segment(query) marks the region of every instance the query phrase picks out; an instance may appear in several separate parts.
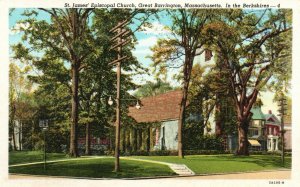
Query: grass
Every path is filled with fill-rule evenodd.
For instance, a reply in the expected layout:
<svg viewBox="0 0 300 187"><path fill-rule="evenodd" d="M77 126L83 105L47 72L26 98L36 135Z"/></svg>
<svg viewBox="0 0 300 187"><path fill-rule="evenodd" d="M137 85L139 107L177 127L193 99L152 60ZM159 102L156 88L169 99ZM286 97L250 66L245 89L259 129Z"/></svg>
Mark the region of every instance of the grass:
<svg viewBox="0 0 300 187"><path fill-rule="evenodd" d="M98 159L93 159L71 160L62 162L50 163L47 164L47 168L45 171L43 168L43 164L39 164L24 166L9 167L9 173L15 173L37 175L64 176L77 177L107 178L121 178L144 177L163 176L176 175L168 166L157 164L143 162L137 161L124 160L120 160L120 164L121 172L113 172L114 166L114 158L96 158Z"/></svg>
<svg viewBox="0 0 300 187"><path fill-rule="evenodd" d="M168 166L164 165L149 163L140 161L126 160L120 160L121 171L116 173L112 171L114 167L114 158L93 158L91 159L81 158L78 160L73 160L71 159L63 162L47 163L47 170L43 170L43 164L38 164L23 166L10 167L8 172L13 173L40 175L60 176L81 177L106 178L121 178L144 177L162 176L175 175L175 174ZM281 160L280 156L268 155L252 155L248 157L229 155L191 155L184 158L185 159L181 159L176 156L135 156L132 158L136 158L173 163L184 164L186 165L197 174L227 173L236 172L271 170L283 168L291 168L291 157L285 157L285 167L281 167ZM9 165L24 163L43 161L43 152L33 151L24 151L20 152L9 152ZM55 160L68 158L65 154L57 153L47 153L47 160Z"/></svg>
<svg viewBox="0 0 300 187"><path fill-rule="evenodd" d="M144 156L134 157L137 158L152 160L172 163L185 164L186 165L197 174L225 173L234 172L257 171L278 169L281 168L291 168L291 157L285 157L285 167L281 167L281 160L279 156L267 155L252 155L248 157L239 156L239 157L232 155L190 155L192 156L187 156L183 159L181 159L176 156Z"/></svg>
<svg viewBox="0 0 300 187"><path fill-rule="evenodd" d="M9 165L19 164L24 163L35 162L39 162L43 161L43 152L41 151L11 151L13 152L9 152ZM67 158L66 154L60 153L47 153L47 160L52 160L65 159Z"/></svg>

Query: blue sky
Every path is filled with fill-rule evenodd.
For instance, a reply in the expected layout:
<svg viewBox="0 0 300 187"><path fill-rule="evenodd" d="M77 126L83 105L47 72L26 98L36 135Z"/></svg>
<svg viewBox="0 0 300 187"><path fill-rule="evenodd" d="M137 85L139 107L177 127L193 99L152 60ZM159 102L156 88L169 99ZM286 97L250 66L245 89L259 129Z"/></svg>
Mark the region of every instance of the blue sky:
<svg viewBox="0 0 300 187"><path fill-rule="evenodd" d="M133 52L134 55L143 66L147 68L151 65L151 61L148 57L151 53L150 47L154 45L159 37L166 37L168 33L164 28L164 26L169 24L172 22L168 19L165 19L163 15L165 13L161 13L162 19L158 20L152 20L153 28L144 28L144 31L139 31L135 33L135 35L138 41L136 48ZM18 31L14 31L13 28L17 28L26 26L17 22L27 17L21 15L26 9L20 8L22 9L15 9L9 17L9 44L12 45L16 44L21 41L22 33ZM135 76L134 79L137 84L142 84L146 82L144 81L150 80L154 80L152 76L146 75L141 75L139 76ZM39 20L43 20L50 21L50 15L42 11L37 10L39 13L36 19ZM135 27L135 25L131 25L131 27ZM31 10L30 8L26 10Z"/></svg>
<svg viewBox="0 0 300 187"><path fill-rule="evenodd" d="M147 72L152 74L151 59L146 57L152 54L150 47L154 46L159 38L165 38L169 36L169 32L164 27L171 24L171 19L161 14L162 19L158 20L154 19L151 21L153 26L150 28L144 28L143 31L139 31L135 33L138 42L135 47L133 54L142 65L146 68L151 69ZM12 32L12 28L20 27L24 27L24 24L18 24L18 21L26 17L21 15L25 9L15 9L12 14L9 18L9 27L10 31L9 38L9 44L12 45L17 43L21 41L22 33L18 32ZM271 108L274 113L277 113L277 104L272 101L274 96L271 92L265 92L261 94L264 105L262 108L263 112L267 113ZM153 82L154 78L152 75L141 74L143 75L137 75L133 77L134 82L138 84L142 84L149 80ZM173 69L168 75L167 80L172 84L177 86L181 85L173 79L172 80L173 75L178 73L178 69ZM50 21L50 16L46 13L39 11L39 15L35 19Z"/></svg>

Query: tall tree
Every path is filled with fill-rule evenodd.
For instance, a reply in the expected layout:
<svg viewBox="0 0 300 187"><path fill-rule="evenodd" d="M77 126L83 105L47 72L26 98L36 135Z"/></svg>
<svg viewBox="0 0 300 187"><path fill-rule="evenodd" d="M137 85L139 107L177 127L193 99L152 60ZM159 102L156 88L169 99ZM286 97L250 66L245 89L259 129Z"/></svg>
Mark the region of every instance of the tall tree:
<svg viewBox="0 0 300 187"><path fill-rule="evenodd" d="M291 25L287 19L292 12L288 10L276 10L268 9L251 12L253 11L241 10L234 10L224 11L220 20L206 26L205 30L205 34L210 37L210 44L214 46L217 55L217 59L221 62L224 70L228 73L228 77L230 84L229 93L234 101L235 108L237 115L237 125L239 137L237 155L249 155L248 146L248 138L247 136L251 115L250 111L257 98L258 94L270 79L276 79L275 73L282 76L290 68L289 63L286 59L290 56L290 41L286 41L284 37L284 33L291 34Z"/></svg>
<svg viewBox="0 0 300 187"><path fill-rule="evenodd" d="M182 97L180 107L180 111L178 125L178 156L183 159L184 156L183 151L182 134L182 130L184 122L184 116L186 107L189 85L191 77L191 73L194 61L195 56L199 55L203 53L203 48L205 43L205 39L201 33L209 19L212 14L209 13L210 10L199 10L193 9L189 10L183 9L174 10L167 11L172 18L173 22L169 29L167 29L171 31L172 37L165 39L159 39L156 45L152 49L153 52L152 59L154 63L154 66L160 66L160 72L166 72L167 67L182 67Z"/></svg>
<svg viewBox="0 0 300 187"><path fill-rule="evenodd" d="M23 14L29 17L21 22L30 24L29 29L24 29L24 35L23 39L28 41L30 47L25 46L21 43L15 46L16 58L32 61L33 63L37 61L44 61L44 63L52 63L53 60L49 57L55 57L64 61L70 63L71 85L71 94L72 92L71 102L72 106L71 115L70 144L70 156L76 157L78 156L77 143L78 113L78 107L79 101L78 96L79 74L80 70L85 67L85 61L88 56L94 52L93 48L91 45L92 36L88 25L89 17L93 9L42 9L41 10L47 13L52 17L50 23L44 20L40 21L31 16L39 13L36 11L26 12ZM31 53L30 54L30 49L34 51L40 51L44 54L42 59Z"/></svg>
<svg viewBox="0 0 300 187"><path fill-rule="evenodd" d="M15 135L18 133L21 137L22 129L20 126L24 122L28 124L32 119L34 115L35 111L34 106L35 105L32 98L32 83L28 79L26 75L29 70L30 72L30 67L26 66L22 69L15 64L10 62L9 67L9 134L12 138L13 150L17 150L16 143L16 139ZM20 125L16 127L16 121ZM19 145L23 144L19 141ZM15 132L16 129L19 132Z"/></svg>

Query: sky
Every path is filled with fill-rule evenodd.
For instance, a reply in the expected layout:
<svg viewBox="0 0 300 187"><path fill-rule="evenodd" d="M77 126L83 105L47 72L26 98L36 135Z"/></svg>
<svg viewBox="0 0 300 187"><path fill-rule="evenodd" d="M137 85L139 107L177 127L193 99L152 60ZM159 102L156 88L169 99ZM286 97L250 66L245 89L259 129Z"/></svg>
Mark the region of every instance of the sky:
<svg viewBox="0 0 300 187"><path fill-rule="evenodd" d="M144 27L142 30L135 33L135 37L137 38L137 43L134 50L132 52L133 54L142 65L144 67L149 69L148 74L143 74L137 75L133 77L133 81L137 84L143 84L147 81L154 81L154 76L150 73L153 73L153 67L151 67L152 62L149 56L151 56L152 52L150 48L154 46L159 38L166 38L170 35L169 31L164 28L171 24L171 19L166 16L162 12L160 20L151 19L152 27ZM12 45L21 42L22 33L17 30L21 27L28 27L28 25L21 24L17 22L25 17L21 15L25 9L15 9L9 17L9 44ZM267 114L270 109L276 116L278 112L278 104L273 102L274 94L270 92L262 92L260 96L263 102L262 111ZM168 74L167 81L169 82L174 86L180 86L180 83L173 79L173 75L178 73L179 69L172 69ZM46 13L40 11L37 19L49 21L51 17ZM12 55L11 52L10 50L10 55ZM204 63L203 61L199 64Z"/></svg>

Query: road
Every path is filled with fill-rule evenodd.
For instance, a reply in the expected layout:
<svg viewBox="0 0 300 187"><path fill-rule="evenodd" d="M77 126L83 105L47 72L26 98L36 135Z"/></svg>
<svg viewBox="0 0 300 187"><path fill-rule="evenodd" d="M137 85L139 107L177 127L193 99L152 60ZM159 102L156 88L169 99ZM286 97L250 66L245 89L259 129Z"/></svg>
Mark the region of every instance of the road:
<svg viewBox="0 0 300 187"><path fill-rule="evenodd" d="M291 179L291 170L283 170L279 171L270 171L246 173L229 174L215 175L198 176L180 177L161 178L153 179L146 179L149 180L170 180L168 179L175 180L173 179L180 180L188 180L207 179ZM32 179L38 179L36 180L44 179L55 180L58 178L54 177L49 177L31 176L25 175L27 176L21 175L9 175L9 179L27 179L25 180Z"/></svg>
<svg viewBox="0 0 300 187"><path fill-rule="evenodd" d="M284 170L282 171L271 171L247 173L230 174L214 175L198 176L182 177L178 177L175 179L182 180L186 180L205 179L291 179L291 171L289 170Z"/></svg>

